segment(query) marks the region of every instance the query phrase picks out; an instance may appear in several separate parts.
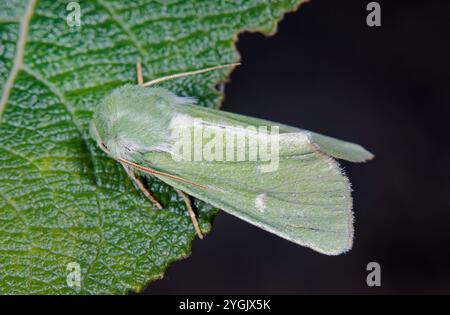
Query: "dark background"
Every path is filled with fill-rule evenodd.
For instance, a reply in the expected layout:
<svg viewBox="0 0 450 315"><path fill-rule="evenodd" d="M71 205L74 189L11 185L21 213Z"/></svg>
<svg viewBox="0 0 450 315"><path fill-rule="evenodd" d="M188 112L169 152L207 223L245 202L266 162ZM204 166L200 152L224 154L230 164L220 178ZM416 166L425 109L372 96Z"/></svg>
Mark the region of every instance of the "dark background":
<svg viewBox="0 0 450 315"><path fill-rule="evenodd" d="M324 256L265 232L223 212L216 219L212 233L203 241L194 241L192 256L169 267L164 279L151 284L144 293L195 294L280 294L323 293L450 293L450 153L448 136L450 89L450 3L446 1L380 1L382 26L373 29L366 25L366 6L369 1L334 1L316 0L300 7L299 12L288 14L280 24L277 35L269 38L259 34L240 34L238 46L244 64L235 70L227 87L224 110L272 120L362 144L376 155L375 160L362 164L342 163L354 187L355 235L354 247L349 253L335 257ZM382 287L372 289L366 285L366 266L371 260L381 264Z"/></svg>

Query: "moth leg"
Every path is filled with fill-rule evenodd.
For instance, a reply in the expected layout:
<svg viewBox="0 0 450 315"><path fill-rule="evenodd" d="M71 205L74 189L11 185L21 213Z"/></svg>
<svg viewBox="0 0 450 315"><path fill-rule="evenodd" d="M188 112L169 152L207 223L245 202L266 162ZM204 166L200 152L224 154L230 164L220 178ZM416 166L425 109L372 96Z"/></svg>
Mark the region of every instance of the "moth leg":
<svg viewBox="0 0 450 315"><path fill-rule="evenodd" d="M158 201L156 199L151 193L144 185L143 183L130 168L126 165L122 163L122 165L130 178L131 178L136 185L142 192L158 209L162 209L162 207Z"/></svg>
<svg viewBox="0 0 450 315"><path fill-rule="evenodd" d="M147 87L167 80L184 77L203 73L210 71L216 70L228 67L232 67L240 65L240 63L230 63L232 64L228 64L211 67L203 69L186 72L170 75L155 79L142 84L142 86Z"/></svg>
<svg viewBox="0 0 450 315"><path fill-rule="evenodd" d="M194 210L193 210L191 202L189 198L183 191L176 189L175 189L180 196L184 201L188 210L192 223L196 232L196 233L200 239L203 239L203 235L199 227L199 226Z"/></svg>
<svg viewBox="0 0 450 315"><path fill-rule="evenodd" d="M140 60L138 60L136 65L137 77L138 84L141 86L144 84L143 79L142 70L142 66Z"/></svg>

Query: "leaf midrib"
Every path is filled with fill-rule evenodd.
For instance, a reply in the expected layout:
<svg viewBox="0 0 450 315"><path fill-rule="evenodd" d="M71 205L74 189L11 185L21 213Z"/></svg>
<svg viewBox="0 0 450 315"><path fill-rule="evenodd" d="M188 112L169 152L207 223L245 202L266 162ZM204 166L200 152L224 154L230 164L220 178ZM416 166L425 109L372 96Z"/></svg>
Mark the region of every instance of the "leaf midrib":
<svg viewBox="0 0 450 315"><path fill-rule="evenodd" d="M28 30L31 18L34 12L34 9L36 4L36 0L29 0L25 10L24 15L20 19L20 28L19 35L16 46L16 50L12 68L11 69L4 87L0 101L0 122L2 119L2 115L5 109L8 102L11 90L14 84L16 78L19 71L23 65L24 52L28 35Z"/></svg>
<svg viewBox="0 0 450 315"><path fill-rule="evenodd" d="M19 36L17 42L15 55L12 67L3 91L0 103L0 123L2 120L2 115L9 100L10 93L20 70L35 78L35 79L43 84L56 96L57 96L68 112L72 116L72 121L79 133L88 150L87 140L84 135L74 116L75 114L75 110L65 98L63 94L53 85L24 64L24 55L30 22L33 15L36 4L36 0L30 0L28 3L24 13L20 20L20 27ZM88 271L97 260L100 253L102 251L101 246L104 240L103 229L103 217L102 208L99 206L101 223L98 230L101 236L101 240L97 246L97 253L94 259L88 267ZM90 275L87 271L83 278L84 280ZM92 151L88 155L92 160ZM28 227L28 222L24 221L24 223ZM28 229L28 234L32 235ZM98 181L96 177L96 185ZM22 217L21 217L22 220L26 220ZM97 198L97 203L99 202Z"/></svg>

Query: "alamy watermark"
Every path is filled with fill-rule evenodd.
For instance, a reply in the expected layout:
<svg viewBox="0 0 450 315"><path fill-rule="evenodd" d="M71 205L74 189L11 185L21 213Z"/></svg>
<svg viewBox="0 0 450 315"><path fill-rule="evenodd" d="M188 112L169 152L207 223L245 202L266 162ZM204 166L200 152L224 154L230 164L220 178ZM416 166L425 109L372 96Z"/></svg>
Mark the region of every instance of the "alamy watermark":
<svg viewBox="0 0 450 315"><path fill-rule="evenodd" d="M66 272L67 270L68 274L66 278L66 282L68 286L69 287L78 290L81 288L81 272L80 265L76 262L69 262L66 267Z"/></svg>
<svg viewBox="0 0 450 315"><path fill-rule="evenodd" d="M366 21L366 22L369 27L373 27L377 26L377 27L381 26L381 7L379 3L377 2L371 2L367 4L366 9L366 10L370 12L367 16Z"/></svg>
<svg viewBox="0 0 450 315"><path fill-rule="evenodd" d="M173 150L171 150L173 160L178 162L182 161L187 162L231 162L250 161L259 163L259 168L261 172L273 172L279 169L279 126L234 126L220 125L215 123L211 124L200 119L196 119L186 115L180 115L176 119L172 120L171 126L172 132L172 137L175 143Z"/></svg>
<svg viewBox="0 0 450 315"><path fill-rule="evenodd" d="M381 267L379 263L377 262L370 262L367 264L366 271L370 271L367 276L366 279L366 284L370 287L380 287L381 285Z"/></svg>
<svg viewBox="0 0 450 315"><path fill-rule="evenodd" d="M67 3L66 10L70 12L67 14L66 21L68 26L71 27L80 27L81 25L81 8L79 3L74 1Z"/></svg>

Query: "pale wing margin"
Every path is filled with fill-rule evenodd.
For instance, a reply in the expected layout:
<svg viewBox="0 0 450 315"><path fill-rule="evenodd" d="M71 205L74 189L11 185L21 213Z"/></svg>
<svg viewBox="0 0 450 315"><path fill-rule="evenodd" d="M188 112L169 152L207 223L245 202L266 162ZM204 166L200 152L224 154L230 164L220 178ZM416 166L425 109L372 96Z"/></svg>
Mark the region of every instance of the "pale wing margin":
<svg viewBox="0 0 450 315"><path fill-rule="evenodd" d="M207 186L211 189L201 188L162 176L156 176L167 183L263 229L296 243L328 255L337 255L349 250L352 246L353 230L352 202L350 194L350 184L335 160L321 152L303 136L296 138L295 132L280 136L280 157L278 170L274 172L261 172L261 163L248 161L244 162L175 162L167 152L147 152L145 161L151 161L152 168L178 176Z"/></svg>

